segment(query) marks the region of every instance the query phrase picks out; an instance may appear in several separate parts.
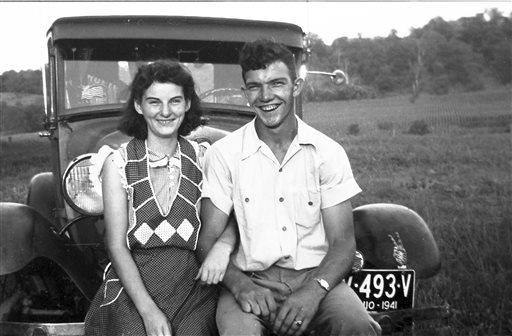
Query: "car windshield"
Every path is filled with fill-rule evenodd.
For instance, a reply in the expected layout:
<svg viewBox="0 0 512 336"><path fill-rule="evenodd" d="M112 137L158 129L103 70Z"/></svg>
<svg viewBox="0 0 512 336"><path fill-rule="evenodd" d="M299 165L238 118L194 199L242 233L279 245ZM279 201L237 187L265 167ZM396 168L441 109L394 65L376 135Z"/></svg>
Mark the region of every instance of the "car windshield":
<svg viewBox="0 0 512 336"><path fill-rule="evenodd" d="M139 66L147 62L107 61L64 61L65 87L65 109L70 109L87 106L126 103L129 93L128 88ZM189 69L195 81L197 93L203 102L247 106L247 101L241 90L240 73L239 66L231 64L195 63L185 63L181 63Z"/></svg>
<svg viewBox="0 0 512 336"><path fill-rule="evenodd" d="M60 49L63 56L63 71L64 81L59 81L64 87L62 91L65 109L72 113L73 109L115 104L121 104L127 102L129 91L129 86L139 66L157 59L171 59L178 60L189 69L195 81L197 93L203 102L214 104L226 104L240 106L247 106L247 101L240 89L242 83L240 69L237 63L237 45L207 42L186 45L182 42L173 44L168 41L152 44L132 42L121 43L92 42L78 45L63 44Z"/></svg>

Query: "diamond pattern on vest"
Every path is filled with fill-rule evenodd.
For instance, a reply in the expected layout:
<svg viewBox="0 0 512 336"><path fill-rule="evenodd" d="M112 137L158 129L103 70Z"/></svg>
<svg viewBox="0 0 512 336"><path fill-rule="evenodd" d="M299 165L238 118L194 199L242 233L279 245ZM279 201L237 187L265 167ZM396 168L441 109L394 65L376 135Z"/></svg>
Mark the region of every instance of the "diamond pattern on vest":
<svg viewBox="0 0 512 336"><path fill-rule="evenodd" d="M177 230L165 220L163 220L158 226L155 230L154 232L163 242L167 242L174 234Z"/></svg>
<svg viewBox="0 0 512 336"><path fill-rule="evenodd" d="M143 223L140 227L135 230L134 235L137 240L143 245L146 244L153 234L154 231L151 228L147 223Z"/></svg>
<svg viewBox="0 0 512 336"><path fill-rule="evenodd" d="M176 232L185 242L188 242L190 238L193 234L195 230L194 226L185 218L176 230L167 220L163 220L154 230L146 223L144 223L138 228L134 231L134 236L140 244L145 245L152 237L154 240L154 235L158 236L165 244Z"/></svg>
<svg viewBox="0 0 512 336"><path fill-rule="evenodd" d="M188 241L190 237L193 233L194 232L194 228L190 222L186 219L185 218L176 231L185 241Z"/></svg>

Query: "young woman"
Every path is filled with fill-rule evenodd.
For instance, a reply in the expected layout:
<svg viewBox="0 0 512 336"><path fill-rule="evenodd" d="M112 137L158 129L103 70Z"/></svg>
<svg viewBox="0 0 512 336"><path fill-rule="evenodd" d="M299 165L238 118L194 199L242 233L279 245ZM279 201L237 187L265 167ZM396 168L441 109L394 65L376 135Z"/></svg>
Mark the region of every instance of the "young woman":
<svg viewBox="0 0 512 336"><path fill-rule="evenodd" d="M203 335L216 334L215 317L216 302L218 295L216 286L206 286L195 280L200 278L211 284L221 280L232 249L234 236L226 231L225 237L229 243L217 242L200 269L194 253L200 228L198 213L202 179L201 162L205 147L182 137L201 124L199 100L195 92L194 83L189 71L176 62L158 61L141 67L132 82L130 98L119 129L134 138L116 150L101 148L100 153L107 151L102 172L102 183L107 247L111 261L105 272L103 283L91 304L85 323L85 335L146 335L150 336L177 335Z"/></svg>

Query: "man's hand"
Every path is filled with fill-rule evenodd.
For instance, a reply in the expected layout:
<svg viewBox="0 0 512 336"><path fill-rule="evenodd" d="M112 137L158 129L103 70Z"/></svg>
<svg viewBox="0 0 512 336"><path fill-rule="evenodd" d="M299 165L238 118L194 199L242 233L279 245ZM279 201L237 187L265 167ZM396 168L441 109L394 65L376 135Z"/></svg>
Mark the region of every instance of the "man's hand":
<svg viewBox="0 0 512 336"><path fill-rule="evenodd" d="M301 335L304 333L317 311L320 303L326 293L321 287L311 282L310 282L293 293L284 301L279 310L276 317L272 323L272 330L279 335Z"/></svg>
<svg viewBox="0 0 512 336"><path fill-rule="evenodd" d="M259 285L250 280L249 281L245 281L238 287L234 296L243 311L247 313L252 313L261 317L267 320L270 318L271 314L275 314L277 306L276 301L276 297L278 300L282 297L270 289Z"/></svg>

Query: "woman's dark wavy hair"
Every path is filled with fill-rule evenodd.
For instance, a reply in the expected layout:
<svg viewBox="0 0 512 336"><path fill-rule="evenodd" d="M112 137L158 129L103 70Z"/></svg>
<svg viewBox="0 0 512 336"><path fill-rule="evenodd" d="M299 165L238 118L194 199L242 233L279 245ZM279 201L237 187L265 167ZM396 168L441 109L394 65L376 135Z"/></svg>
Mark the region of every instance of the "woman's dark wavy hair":
<svg viewBox="0 0 512 336"><path fill-rule="evenodd" d="M192 130L199 126L204 124L202 118L202 112L200 104L200 100L195 91L195 85L191 73L177 61L165 60L160 60L140 67L130 86L130 95L118 128L122 132L130 136L143 140L147 138L147 124L143 116L136 111L134 105L135 102L141 103L143 95L148 88L154 83L172 83L182 87L184 96L186 100L190 101L190 108L186 113L183 121L178 130L178 134L184 136L188 135Z"/></svg>
<svg viewBox="0 0 512 336"><path fill-rule="evenodd" d="M289 71L291 80L293 81L297 78L296 71L295 58L293 54L285 45L266 39L259 39L252 42L245 43L239 54L239 63L242 68L242 76L245 83L245 76L248 71L264 69L269 65L277 61L283 62L287 67Z"/></svg>

